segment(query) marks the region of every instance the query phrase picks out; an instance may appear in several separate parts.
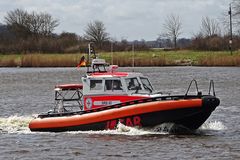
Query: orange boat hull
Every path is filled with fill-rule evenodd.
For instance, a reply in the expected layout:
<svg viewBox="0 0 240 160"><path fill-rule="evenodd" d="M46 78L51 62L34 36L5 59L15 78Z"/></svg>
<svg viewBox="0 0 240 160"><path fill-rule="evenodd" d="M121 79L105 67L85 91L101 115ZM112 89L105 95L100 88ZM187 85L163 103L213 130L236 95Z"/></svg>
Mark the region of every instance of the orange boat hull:
<svg viewBox="0 0 240 160"><path fill-rule="evenodd" d="M115 105L120 108L112 108L104 110L81 114L52 117L37 118L31 121L29 125L30 130L35 131L65 131L88 130L96 130L111 129L115 128L118 122L120 122L128 126L136 126L147 127L157 125L160 123L169 122L178 123L192 129L196 129L209 117L211 113L216 107L219 103L217 98L211 96L211 99L215 99L216 103L212 104L205 104L210 100L205 100L201 98L193 99L171 100L159 101L155 101L144 103L128 105L124 107L120 107ZM192 125L190 121L194 117L199 120Z"/></svg>

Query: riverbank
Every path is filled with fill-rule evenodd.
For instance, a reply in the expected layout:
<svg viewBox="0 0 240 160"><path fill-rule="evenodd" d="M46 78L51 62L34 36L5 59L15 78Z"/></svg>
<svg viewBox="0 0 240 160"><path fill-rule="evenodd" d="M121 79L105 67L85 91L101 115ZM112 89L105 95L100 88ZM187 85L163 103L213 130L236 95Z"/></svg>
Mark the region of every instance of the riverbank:
<svg viewBox="0 0 240 160"><path fill-rule="evenodd" d="M240 66L240 51L233 52L232 56L229 52L225 51L217 52L209 52L185 50L177 51L170 51L154 50L149 51L142 51L130 52L126 52L100 53L98 56L105 59L109 64L113 63L118 65L121 67L133 66L133 61L135 66L149 67L152 66ZM86 58L86 54L79 53L77 54L42 54L36 53L34 54L16 54L12 55L4 54L0 55L0 67L75 67L84 54Z"/></svg>

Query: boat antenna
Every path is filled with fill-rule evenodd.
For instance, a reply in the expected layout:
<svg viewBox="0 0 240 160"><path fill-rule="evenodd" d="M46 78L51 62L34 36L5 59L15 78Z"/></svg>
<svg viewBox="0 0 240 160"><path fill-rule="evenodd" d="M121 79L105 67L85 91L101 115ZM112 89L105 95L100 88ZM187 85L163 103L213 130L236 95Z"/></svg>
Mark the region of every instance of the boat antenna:
<svg viewBox="0 0 240 160"><path fill-rule="evenodd" d="M113 42L111 42L111 63L113 66Z"/></svg>
<svg viewBox="0 0 240 160"><path fill-rule="evenodd" d="M132 65L133 71L134 73L135 61L135 56L134 45L134 41L132 44Z"/></svg>
<svg viewBox="0 0 240 160"><path fill-rule="evenodd" d="M95 52L93 46L93 44L95 43L92 42L88 43L88 51L87 64L87 72L89 72L90 60L91 53L92 54L94 54L94 58L96 58Z"/></svg>
<svg viewBox="0 0 240 160"><path fill-rule="evenodd" d="M230 34L229 47L231 55L232 55L232 43L233 39L232 28L232 7L230 2L229 7L229 11L228 12L230 20L229 22L230 24L229 28L230 26L230 31L229 29Z"/></svg>

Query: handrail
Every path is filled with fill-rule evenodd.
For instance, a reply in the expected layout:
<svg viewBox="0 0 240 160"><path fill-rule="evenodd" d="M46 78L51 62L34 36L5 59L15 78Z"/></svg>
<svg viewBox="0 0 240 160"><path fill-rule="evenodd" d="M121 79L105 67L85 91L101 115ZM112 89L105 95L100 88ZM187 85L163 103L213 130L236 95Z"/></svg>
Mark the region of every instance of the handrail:
<svg viewBox="0 0 240 160"><path fill-rule="evenodd" d="M210 95L212 89L213 96L217 95L215 93L214 82L215 81L211 80L210 79L209 90L208 94Z"/></svg>
<svg viewBox="0 0 240 160"><path fill-rule="evenodd" d="M190 83L187 90L185 94L186 97L188 93L193 82L195 82L196 90L197 90L197 94L199 94L200 93L198 89L198 87L197 82L194 78Z"/></svg>
<svg viewBox="0 0 240 160"><path fill-rule="evenodd" d="M183 99L195 99L200 97L197 95L190 95L186 96L182 95L175 95L173 96L163 96L147 98L134 100L120 103L112 105L106 106L103 107L90 110L85 110L70 112L60 112L62 113L51 112L40 114L38 116L39 118L52 117L63 116L78 115L90 113L95 112L97 112L110 109L126 107L126 106L138 104L143 103L153 102L158 101L177 100Z"/></svg>

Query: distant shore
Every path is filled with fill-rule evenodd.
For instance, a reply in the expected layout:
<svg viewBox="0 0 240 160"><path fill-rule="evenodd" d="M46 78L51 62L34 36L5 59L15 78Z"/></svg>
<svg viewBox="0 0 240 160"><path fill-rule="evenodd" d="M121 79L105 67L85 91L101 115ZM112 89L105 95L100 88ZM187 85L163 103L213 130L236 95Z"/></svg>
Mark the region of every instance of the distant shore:
<svg viewBox="0 0 240 160"><path fill-rule="evenodd" d="M149 51L141 51L129 52L117 52L109 53L111 52L99 53L98 56L99 58L103 58L110 64L112 63L124 67L133 66L133 61L135 67L170 66L240 66L240 51L235 51L232 55L227 51L220 51L216 52L208 51L194 51L188 50L172 51L153 50ZM84 53L62 54L54 53L56 54L31 53L33 54L0 54L0 67L76 67L80 60L83 55L88 56Z"/></svg>

